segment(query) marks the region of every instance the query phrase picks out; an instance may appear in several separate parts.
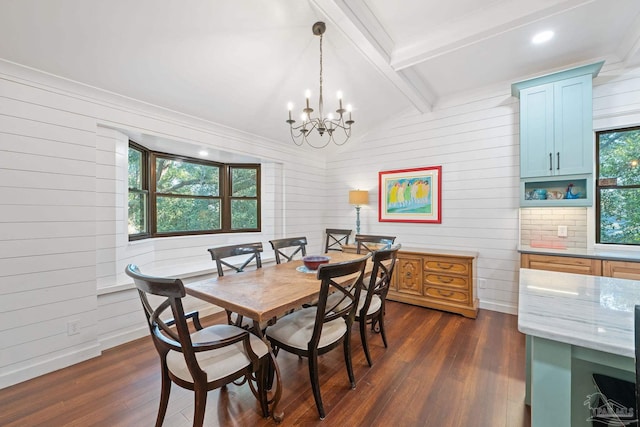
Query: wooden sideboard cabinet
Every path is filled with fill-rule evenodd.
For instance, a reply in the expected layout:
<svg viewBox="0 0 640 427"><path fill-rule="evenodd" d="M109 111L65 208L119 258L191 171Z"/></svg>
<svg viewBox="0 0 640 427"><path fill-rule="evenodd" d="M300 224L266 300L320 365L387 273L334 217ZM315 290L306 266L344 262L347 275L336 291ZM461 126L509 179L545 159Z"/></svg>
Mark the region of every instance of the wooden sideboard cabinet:
<svg viewBox="0 0 640 427"><path fill-rule="evenodd" d="M523 253L521 256L521 267L526 268L570 273L592 275L598 276L602 275L602 265L601 260L588 258L575 257L557 256L538 254L531 254Z"/></svg>
<svg viewBox="0 0 640 427"><path fill-rule="evenodd" d="M448 251L436 249L408 248L402 247L399 252L391 286L387 298L391 300L460 314L470 318L476 318L478 311L478 300L475 296L476 260L477 254L472 252ZM356 245L343 245L343 251L356 253Z"/></svg>

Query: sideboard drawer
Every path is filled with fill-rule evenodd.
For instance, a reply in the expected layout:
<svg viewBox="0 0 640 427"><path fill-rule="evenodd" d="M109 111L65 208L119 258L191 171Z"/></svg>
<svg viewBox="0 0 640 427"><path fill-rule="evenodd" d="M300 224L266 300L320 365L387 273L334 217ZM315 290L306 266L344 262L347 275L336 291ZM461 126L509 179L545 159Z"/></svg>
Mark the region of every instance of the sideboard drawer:
<svg viewBox="0 0 640 427"><path fill-rule="evenodd" d="M431 257L426 258L424 266L425 270L429 271L446 273L461 274L468 274L469 270L469 262L466 262L446 257Z"/></svg>
<svg viewBox="0 0 640 427"><path fill-rule="evenodd" d="M469 284L467 277L463 276L459 276L440 274L425 272L425 285L434 285L442 287L453 288L457 288L465 290L468 290Z"/></svg>
<svg viewBox="0 0 640 427"><path fill-rule="evenodd" d="M469 299L469 294L466 292L444 289L437 287L425 286L425 296L429 298L433 298L442 300L450 302L463 303L468 303Z"/></svg>

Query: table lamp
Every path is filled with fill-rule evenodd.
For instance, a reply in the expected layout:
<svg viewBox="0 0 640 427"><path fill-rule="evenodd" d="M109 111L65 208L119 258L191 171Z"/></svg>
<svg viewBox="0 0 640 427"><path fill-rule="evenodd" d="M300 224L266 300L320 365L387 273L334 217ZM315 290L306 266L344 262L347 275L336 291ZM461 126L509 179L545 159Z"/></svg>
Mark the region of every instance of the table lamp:
<svg viewBox="0 0 640 427"><path fill-rule="evenodd" d="M355 206L357 216L356 217L356 234L360 234L360 209L362 205L368 204L368 191L362 190L350 190L349 193L349 203Z"/></svg>

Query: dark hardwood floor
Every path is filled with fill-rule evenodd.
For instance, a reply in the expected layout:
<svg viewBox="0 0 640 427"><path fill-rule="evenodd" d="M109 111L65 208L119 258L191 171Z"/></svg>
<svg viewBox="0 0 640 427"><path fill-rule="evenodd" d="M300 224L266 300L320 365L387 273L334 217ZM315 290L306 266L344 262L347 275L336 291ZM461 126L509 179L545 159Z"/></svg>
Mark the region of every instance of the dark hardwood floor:
<svg viewBox="0 0 640 427"><path fill-rule="evenodd" d="M386 319L389 348L385 349L379 336L371 333L370 347L374 364L370 369L365 360L356 326L352 336L357 389L350 390L341 349L320 357L320 381L327 416L324 421L319 421L308 379L307 361L282 351L278 356L285 388L281 405L286 419L279 425L370 426L434 426L517 427L530 426L530 412L524 404L524 336L517 331L516 316L481 310L476 321L456 315L398 303L389 302ZM0 426L110 426L154 426L159 397L160 383L158 358L150 338L146 337L106 351L99 357L5 389L0 390ZM205 421L206 426L274 426L274 420L261 418L258 406L247 386L230 386L209 393ZM191 426L193 394L174 385L164 426ZM208 317L204 323L225 322L224 315Z"/></svg>

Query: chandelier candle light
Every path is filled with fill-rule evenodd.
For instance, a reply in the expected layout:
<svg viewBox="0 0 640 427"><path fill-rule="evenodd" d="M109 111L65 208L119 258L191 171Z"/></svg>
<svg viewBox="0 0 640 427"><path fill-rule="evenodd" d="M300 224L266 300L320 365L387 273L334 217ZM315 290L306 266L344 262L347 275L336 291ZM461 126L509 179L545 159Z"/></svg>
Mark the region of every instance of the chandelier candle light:
<svg viewBox="0 0 640 427"><path fill-rule="evenodd" d="M325 148L331 141L337 145L342 145L347 142L351 135L351 126L354 122L351 115L352 108L350 104L343 108L342 91L337 93L339 103L339 107L336 111L337 117L336 119L331 112L324 117L323 106L323 81L322 74L323 70L322 66L323 52L322 47L323 35L326 29L325 22L316 22L312 28L313 34L320 37L320 77L318 111L316 117L312 116L313 110L310 106L311 91L307 90L305 94L306 102L306 106L302 111L301 119L302 123L295 127L296 120L292 119L292 115L293 103L288 103L288 120L285 121L290 125L290 129L293 142L299 146L303 145L305 142L313 148ZM309 137L315 128L319 137ZM320 139L320 144L313 144L308 140ZM336 139L334 134L337 130L340 138ZM348 113L348 120L345 120L346 113Z"/></svg>

